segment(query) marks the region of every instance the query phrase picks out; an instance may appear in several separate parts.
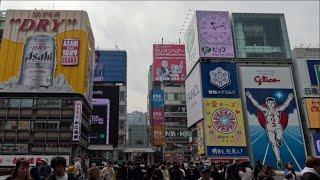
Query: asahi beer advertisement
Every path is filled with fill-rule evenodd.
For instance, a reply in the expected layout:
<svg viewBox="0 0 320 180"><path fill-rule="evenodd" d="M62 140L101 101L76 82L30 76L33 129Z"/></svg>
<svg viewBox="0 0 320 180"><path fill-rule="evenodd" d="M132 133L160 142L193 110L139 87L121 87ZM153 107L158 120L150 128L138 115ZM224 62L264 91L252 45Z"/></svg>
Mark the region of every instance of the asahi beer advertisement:
<svg viewBox="0 0 320 180"><path fill-rule="evenodd" d="M258 67L243 66L239 67L242 90L246 105L247 120L248 120L251 145L254 161L260 160L263 164L267 164L278 168L279 169L283 169L285 162L292 162L294 167L297 171L301 171L304 165L306 155L305 153L303 136L300 125L299 109L297 108L296 99L291 74L291 69L288 67Z"/></svg>
<svg viewBox="0 0 320 180"><path fill-rule="evenodd" d="M178 44L154 44L153 47L153 65L154 81L175 81L180 82L185 80L186 76L186 67L185 62L186 64L185 53L185 49L184 45Z"/></svg>
<svg viewBox="0 0 320 180"><path fill-rule="evenodd" d="M92 99L93 109L92 113L90 116L90 130L91 130L89 138L90 140L90 144L109 144L109 128L110 108L110 100L106 98L94 98Z"/></svg>
<svg viewBox="0 0 320 180"><path fill-rule="evenodd" d="M208 62L204 63L201 63L201 71L202 83L203 97L206 98L239 98L238 82L237 77L236 65L233 63L219 63Z"/></svg>
<svg viewBox="0 0 320 180"><path fill-rule="evenodd" d="M188 127L192 126L200 120L203 119L203 113L202 94L201 82L200 73L200 66L198 63L186 80L185 87L186 85L186 95L187 115L187 121Z"/></svg>
<svg viewBox="0 0 320 180"><path fill-rule="evenodd" d="M84 95L90 103L92 94L92 82L93 60L94 42L92 32L87 13L83 11L68 11L46 10L7 10L0 52L0 64L3 64L0 68L0 92L32 92L55 93L78 93Z"/></svg>
<svg viewBox="0 0 320 180"><path fill-rule="evenodd" d="M211 57L234 58L234 51L232 34L230 20L229 16L229 12L223 11L196 11L197 23L199 41L200 57Z"/></svg>
<svg viewBox="0 0 320 180"><path fill-rule="evenodd" d="M204 100L204 109L205 115L204 120L205 134L207 149L207 155L211 157L216 156L228 156L232 157L243 156L247 156L245 131L243 118L242 105L240 99L224 98L220 98L214 99L208 98Z"/></svg>

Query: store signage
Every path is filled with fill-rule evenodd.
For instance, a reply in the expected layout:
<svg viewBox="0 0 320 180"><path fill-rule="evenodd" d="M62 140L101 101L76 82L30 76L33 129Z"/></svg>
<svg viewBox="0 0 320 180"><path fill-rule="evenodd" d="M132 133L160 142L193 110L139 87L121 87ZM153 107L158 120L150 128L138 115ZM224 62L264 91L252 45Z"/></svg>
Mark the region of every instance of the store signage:
<svg viewBox="0 0 320 180"><path fill-rule="evenodd" d="M80 141L81 131L80 133L81 129L81 125L82 109L82 102L78 100L79 101L75 101L74 117L73 130L73 138L72 136L73 141Z"/></svg>

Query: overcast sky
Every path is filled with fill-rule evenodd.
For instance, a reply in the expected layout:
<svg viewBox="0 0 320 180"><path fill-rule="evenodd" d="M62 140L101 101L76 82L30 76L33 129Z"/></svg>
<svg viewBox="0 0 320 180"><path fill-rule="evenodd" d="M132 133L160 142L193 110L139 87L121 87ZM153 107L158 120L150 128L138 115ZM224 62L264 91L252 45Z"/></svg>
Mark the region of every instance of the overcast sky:
<svg viewBox="0 0 320 180"><path fill-rule="evenodd" d="M128 113L135 110L146 111L147 107L147 77L149 65L152 63L152 44L161 41L162 36L165 42L178 42L179 37L183 39L183 33L179 33L185 21L190 21L185 19L189 9L194 10L212 10L236 12L278 13L284 13L285 15L291 47L291 49L301 44L306 44L317 45L319 42L319 1L267 1L263 2L259 1L203 1L199 2L185 1L168 2L158 1L138 1L128 2L122 1L118 2L112 1L93 1L62 2L56 1L52 2L38 1L8 1L1 1L1 10L12 9L60 9L85 10L88 12L95 39L96 46L101 49L110 48L115 48L116 43L119 48L127 50L128 60Z"/></svg>

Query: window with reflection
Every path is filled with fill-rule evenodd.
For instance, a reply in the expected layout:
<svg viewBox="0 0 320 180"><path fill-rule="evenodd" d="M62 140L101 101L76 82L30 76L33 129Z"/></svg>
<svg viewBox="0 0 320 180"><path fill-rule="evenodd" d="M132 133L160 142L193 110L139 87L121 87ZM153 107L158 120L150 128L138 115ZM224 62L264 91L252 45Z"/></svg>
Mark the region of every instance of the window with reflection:
<svg viewBox="0 0 320 180"><path fill-rule="evenodd" d="M17 121L6 121L5 128L7 130L16 130L18 126L17 123Z"/></svg>
<svg viewBox="0 0 320 180"><path fill-rule="evenodd" d="M37 102L36 100L37 103L36 102L38 109L39 108L47 108L49 105L49 99L48 99L40 98L42 99L37 99Z"/></svg>
<svg viewBox="0 0 320 180"><path fill-rule="evenodd" d="M61 107L66 108L67 107L71 107L71 109L74 105L74 101L71 99L61 99Z"/></svg>
<svg viewBox="0 0 320 180"><path fill-rule="evenodd" d="M53 108L60 108L60 99L50 99L50 107Z"/></svg>
<svg viewBox="0 0 320 180"><path fill-rule="evenodd" d="M18 129L22 130L26 130L30 129L30 121L18 121Z"/></svg>
<svg viewBox="0 0 320 180"><path fill-rule="evenodd" d="M33 104L33 99L21 99L21 107L24 108L32 108Z"/></svg>
<svg viewBox="0 0 320 180"><path fill-rule="evenodd" d="M0 108L7 108L8 104L8 99L0 99Z"/></svg>
<svg viewBox="0 0 320 180"><path fill-rule="evenodd" d="M8 107L13 108L19 108L20 106L20 99L9 99L9 102Z"/></svg>

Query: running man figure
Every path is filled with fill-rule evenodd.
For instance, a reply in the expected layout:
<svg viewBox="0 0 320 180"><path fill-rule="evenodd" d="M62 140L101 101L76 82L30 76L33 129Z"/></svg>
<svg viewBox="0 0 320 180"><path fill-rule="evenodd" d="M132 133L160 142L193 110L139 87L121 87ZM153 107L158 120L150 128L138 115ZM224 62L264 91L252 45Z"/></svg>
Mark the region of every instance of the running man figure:
<svg viewBox="0 0 320 180"><path fill-rule="evenodd" d="M282 105L278 106L276 106L276 102L274 98L272 97L267 97L266 99L265 106L260 104L253 98L252 94L248 91L246 91L246 94L254 106L262 112L265 118L266 122L266 126L265 128L268 139L272 146L272 149L276 158L276 163L278 168L281 169L282 165L280 155L281 139L282 141L283 129L282 125L280 122L280 113L286 109L289 105L292 100L293 100L294 96L291 92L285 101Z"/></svg>

